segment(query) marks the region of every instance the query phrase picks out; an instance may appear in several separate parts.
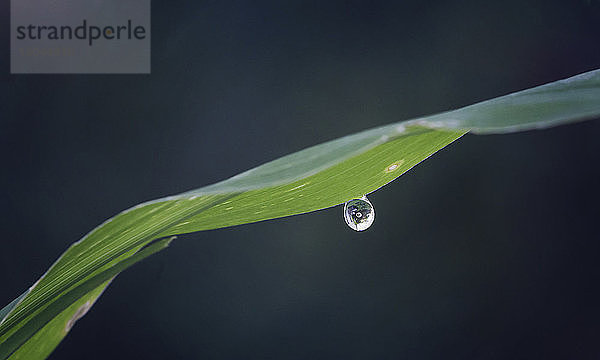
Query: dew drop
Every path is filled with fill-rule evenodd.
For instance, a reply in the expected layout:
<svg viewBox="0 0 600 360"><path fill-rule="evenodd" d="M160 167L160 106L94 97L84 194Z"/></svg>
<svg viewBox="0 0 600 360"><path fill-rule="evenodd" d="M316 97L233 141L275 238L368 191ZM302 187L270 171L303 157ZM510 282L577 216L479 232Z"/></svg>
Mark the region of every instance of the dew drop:
<svg viewBox="0 0 600 360"><path fill-rule="evenodd" d="M361 199L353 199L345 203L344 208L344 217L345 221L350 228L356 231L363 231L370 227L374 221L375 217L375 209L365 195Z"/></svg>

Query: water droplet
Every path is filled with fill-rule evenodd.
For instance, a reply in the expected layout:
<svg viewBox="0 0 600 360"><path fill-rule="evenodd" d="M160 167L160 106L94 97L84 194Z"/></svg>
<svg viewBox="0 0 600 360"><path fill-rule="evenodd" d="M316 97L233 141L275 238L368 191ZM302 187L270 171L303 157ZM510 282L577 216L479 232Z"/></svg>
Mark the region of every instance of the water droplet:
<svg viewBox="0 0 600 360"><path fill-rule="evenodd" d="M344 208L344 217L345 221L349 227L356 231L363 231L370 227L374 221L375 217L375 211L373 206L367 198L364 196L359 199L353 199L345 203Z"/></svg>

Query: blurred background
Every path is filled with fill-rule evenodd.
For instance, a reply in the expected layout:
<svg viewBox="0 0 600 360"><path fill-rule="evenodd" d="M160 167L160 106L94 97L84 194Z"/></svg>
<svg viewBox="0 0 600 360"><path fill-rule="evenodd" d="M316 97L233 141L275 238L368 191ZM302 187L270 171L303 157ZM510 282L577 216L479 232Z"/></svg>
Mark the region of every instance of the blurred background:
<svg viewBox="0 0 600 360"><path fill-rule="evenodd" d="M109 217L137 203L206 185L303 148L379 125L451 109L570 76L600 67L600 1L594 0L471 2L401 1L152 1L152 75L9 75L8 53L1 53L0 143L2 147L1 204L0 303L6 304L36 281L69 245ZM50 359L266 359L326 358L493 359L600 359L600 290L598 207L600 200L600 120L546 130L506 135L466 136L369 197L378 212L374 226L364 233L355 233L344 224L341 207L288 218L181 236L170 248L122 273L55 351ZM8 2L3 2L0 17L4 50L8 48Z"/></svg>

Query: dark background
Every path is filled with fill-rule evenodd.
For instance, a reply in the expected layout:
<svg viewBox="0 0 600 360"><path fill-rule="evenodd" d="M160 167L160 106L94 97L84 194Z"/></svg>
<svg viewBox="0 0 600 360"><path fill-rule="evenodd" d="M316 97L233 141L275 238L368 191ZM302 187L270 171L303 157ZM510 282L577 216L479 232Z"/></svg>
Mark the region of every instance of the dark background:
<svg viewBox="0 0 600 360"><path fill-rule="evenodd" d="M0 143L2 147L1 198L0 303L6 304L32 284L72 242L112 215L134 204L206 185L302 148L375 126L450 109L584 72L600 67L600 2L594 0L441 2L278 1L274 2L152 1L152 75L8 75L8 1L3 5L1 115ZM51 359L161 359L368 358L449 359L600 359L600 290L598 207L600 200L600 120L540 131L486 136L468 135L369 197L377 209L376 223L365 233L354 233L344 225L341 207L283 219L181 236L169 249L121 274L52 355Z"/></svg>

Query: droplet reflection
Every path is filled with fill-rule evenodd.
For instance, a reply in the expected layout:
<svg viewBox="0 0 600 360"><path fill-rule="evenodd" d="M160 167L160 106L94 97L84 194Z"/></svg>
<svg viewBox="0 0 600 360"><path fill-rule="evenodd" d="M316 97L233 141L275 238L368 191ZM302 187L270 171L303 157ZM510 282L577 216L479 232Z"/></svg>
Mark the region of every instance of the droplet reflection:
<svg viewBox="0 0 600 360"><path fill-rule="evenodd" d="M363 231L370 227L374 221L375 217L375 213L374 208L365 195L361 199L353 199L345 203L344 208L344 217L345 221L350 228L356 231Z"/></svg>

